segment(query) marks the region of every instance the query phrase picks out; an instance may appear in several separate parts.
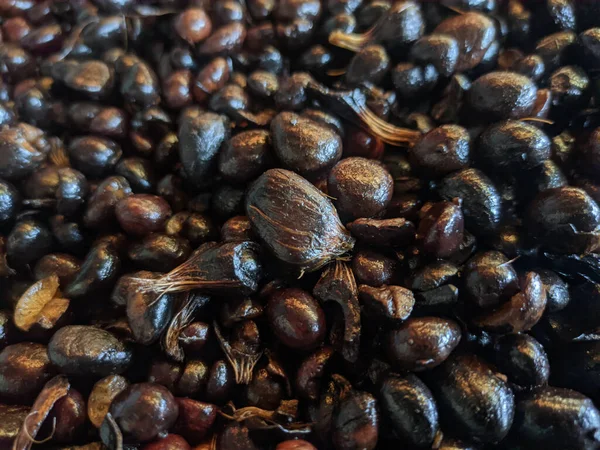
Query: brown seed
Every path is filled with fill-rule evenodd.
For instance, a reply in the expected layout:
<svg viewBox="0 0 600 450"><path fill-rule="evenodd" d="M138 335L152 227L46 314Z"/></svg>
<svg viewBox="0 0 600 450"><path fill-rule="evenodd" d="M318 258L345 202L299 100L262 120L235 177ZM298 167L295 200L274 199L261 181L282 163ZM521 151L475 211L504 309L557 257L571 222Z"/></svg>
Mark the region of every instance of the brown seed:
<svg viewBox="0 0 600 450"><path fill-rule="evenodd" d="M415 227L413 223L403 218L379 219L360 218L350 223L346 226L356 238L362 243L382 247L403 247L411 244L415 237Z"/></svg>
<svg viewBox="0 0 600 450"><path fill-rule="evenodd" d="M388 339L387 350L390 361L397 369L416 371L423 371L437 366L445 360L457 346L461 338L461 331L459 325L452 320L435 317L410 318L397 329L390 332Z"/></svg>
<svg viewBox="0 0 600 450"><path fill-rule="evenodd" d="M329 175L328 182L328 192L334 199L335 204L342 218L349 220L367 217L379 217L388 205L393 195L393 178L383 165L376 161L357 157L351 157L343 160L334 166Z"/></svg>
<svg viewBox="0 0 600 450"><path fill-rule="evenodd" d="M362 284L359 288L359 294L361 302L368 312L378 317L393 321L402 321L407 319L411 313L415 302L414 296L410 290L399 286L390 286L384 285L377 288Z"/></svg>
<svg viewBox="0 0 600 450"><path fill-rule="evenodd" d="M158 231L162 231L168 218L171 214L170 206L164 198L147 194L136 194L125 198L118 202L115 208L115 213L120 224L127 233L137 235L143 235Z"/></svg>
<svg viewBox="0 0 600 450"><path fill-rule="evenodd" d="M179 15L175 18L174 25L175 30L180 37L191 44L196 44L204 40L211 34L212 28L212 23L206 12L200 8L189 8L178 14Z"/></svg>
<svg viewBox="0 0 600 450"><path fill-rule="evenodd" d="M507 302L502 305L496 310L492 312L481 316L475 320L475 324L480 327L493 332L512 333L517 333L530 330L540 319L545 310L547 300L545 288L539 275L533 272L528 272L521 283L522 291L516 294Z"/></svg>
<svg viewBox="0 0 600 450"><path fill-rule="evenodd" d="M434 33L439 34L445 34L455 38L458 44L460 52L455 71L460 72L474 68L482 61L486 53L496 38L496 27L491 19L481 13L469 12L468 13L457 15L443 21L435 28Z"/></svg>
<svg viewBox="0 0 600 450"><path fill-rule="evenodd" d="M417 233L417 237L422 244L425 251L435 257L440 258L447 258L460 248L459 247L463 240L464 234L464 219L459 201L455 202L441 202L424 206L422 210L423 217L421 219Z"/></svg>
<svg viewBox="0 0 600 450"><path fill-rule="evenodd" d="M310 349L315 347L323 340L326 328L324 312L315 299L309 294L301 289L294 288L292 289L282 289L277 291L270 297L266 312L271 328L279 340L284 344L295 349Z"/></svg>
<svg viewBox="0 0 600 450"><path fill-rule="evenodd" d="M342 154L342 138L330 128L317 122L299 115L292 112L282 112L273 119L270 126L273 142L273 147L276 155L286 168L299 173L304 176L314 175L331 167L339 160Z"/></svg>

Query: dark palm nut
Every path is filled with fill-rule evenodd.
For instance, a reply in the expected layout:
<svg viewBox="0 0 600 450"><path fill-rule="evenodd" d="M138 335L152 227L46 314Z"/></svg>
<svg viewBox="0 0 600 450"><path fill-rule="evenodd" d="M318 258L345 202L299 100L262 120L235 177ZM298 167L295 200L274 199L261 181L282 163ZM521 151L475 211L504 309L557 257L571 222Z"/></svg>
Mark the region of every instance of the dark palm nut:
<svg viewBox="0 0 600 450"><path fill-rule="evenodd" d="M469 165L470 149L470 137L467 130L457 125L442 125L425 134L409 152L409 157L411 162L418 170L422 171L429 176L442 176L454 171L462 169Z"/></svg>
<svg viewBox="0 0 600 450"><path fill-rule="evenodd" d="M460 204L443 201L424 207L422 211L424 214L420 221L417 231L417 238L421 243L425 252L435 257L442 258L446 258L450 256L458 250L464 238L464 219Z"/></svg>
<svg viewBox="0 0 600 450"><path fill-rule="evenodd" d="M208 401L219 404L223 403L230 398L230 394L235 385L235 380L233 368L226 360L216 360L213 364L210 370L209 377L206 386L206 396Z"/></svg>
<svg viewBox="0 0 600 450"><path fill-rule="evenodd" d="M400 322L406 320L411 314L415 301L413 293L408 289L398 286L393 286L383 285L379 287L373 287L366 285L361 285L359 288L359 297L362 304L368 313L376 317L395 322Z"/></svg>
<svg viewBox="0 0 600 450"><path fill-rule="evenodd" d="M257 70L252 72L248 78L248 88L253 95L263 99L273 98L279 89L279 82L276 75L267 71Z"/></svg>
<svg viewBox="0 0 600 450"><path fill-rule="evenodd" d="M416 270L413 274L409 287L415 291L422 292L435 289L452 282L459 273L460 268L451 262L443 260L438 260L427 264L427 265Z"/></svg>
<svg viewBox="0 0 600 450"><path fill-rule="evenodd" d="M152 68L147 64L140 60L128 69L121 75L120 88L121 94L127 102L140 108L145 108L156 105L160 102L160 85L157 77Z"/></svg>
<svg viewBox="0 0 600 450"><path fill-rule="evenodd" d="M243 111L248 110L250 99L248 94L241 86L231 83L226 85L212 96L209 102L209 108L217 113L226 114L235 117L238 111ZM236 81L235 80L232 76L232 81Z"/></svg>
<svg viewBox="0 0 600 450"><path fill-rule="evenodd" d="M556 273L547 269L536 269L536 273L540 276L546 292L546 297L547 301L546 306L548 312L551 313L559 311L565 308L570 303L570 293L568 284Z"/></svg>
<svg viewBox="0 0 600 450"><path fill-rule="evenodd" d="M43 223L33 219L26 219L15 224L7 238L6 245L6 254L11 265L20 267L34 262L52 250L53 244L52 232Z"/></svg>
<svg viewBox="0 0 600 450"><path fill-rule="evenodd" d="M118 251L111 242L105 241L93 246L84 259L80 269L72 280L64 289L64 294L69 298L81 298L93 293L105 291L112 287L118 276L121 266L121 259Z"/></svg>
<svg viewBox="0 0 600 450"><path fill-rule="evenodd" d="M397 277L398 261L381 253L366 249L357 251L354 255L352 261L352 270L358 283L376 287L393 284Z"/></svg>
<svg viewBox="0 0 600 450"><path fill-rule="evenodd" d="M212 23L206 12L201 8L188 8L178 14L174 21L174 28L176 32L182 39L191 44L196 44L206 39L211 34L212 28Z"/></svg>
<svg viewBox="0 0 600 450"><path fill-rule="evenodd" d="M520 283L521 291L511 297L511 299L500 306L495 310L489 313L484 314L475 319L475 324L480 327L488 331L495 332L521 332L530 330L540 319L545 310L546 304L546 292L541 279L535 272L528 272L522 278Z"/></svg>
<svg viewBox="0 0 600 450"><path fill-rule="evenodd" d="M480 136L477 145L477 155L485 165L491 168L511 171L529 169L538 166L551 157L551 140L543 131L527 122L509 120L489 126Z"/></svg>
<svg viewBox="0 0 600 450"><path fill-rule="evenodd" d="M494 360L498 368L503 374L507 376L509 382L519 386L528 388L541 386L547 383L550 373L550 364L543 346L531 336L524 334L509 334L499 338L495 343L494 348Z"/></svg>
<svg viewBox="0 0 600 450"><path fill-rule="evenodd" d="M573 110L585 106L589 101L589 95L588 90L590 86L590 79L584 70L577 66L564 66L552 73L550 77L549 83L552 105L556 108L563 108L567 110Z"/></svg>
<svg viewBox="0 0 600 450"><path fill-rule="evenodd" d="M351 60L346 70L345 79L347 84L351 86L360 85L364 83L368 83L379 84L386 74L390 65L390 60L386 52L385 48L379 45L369 45L360 50Z"/></svg>
<svg viewBox="0 0 600 450"><path fill-rule="evenodd" d="M148 193L154 190L156 184L156 180L153 168L149 160L138 157L122 158L115 168L116 174L124 177L130 184L134 192L139 193Z"/></svg>
<svg viewBox="0 0 600 450"><path fill-rule="evenodd" d="M307 441L299 439L295 439L293 440L289 440L281 442L277 446L274 450L317 450L317 448Z"/></svg>
<svg viewBox="0 0 600 450"><path fill-rule="evenodd" d="M193 100L192 95L192 74L190 70L183 69L174 72L162 81L162 86L163 96L166 106L171 109L178 110L191 105Z"/></svg>
<svg viewBox="0 0 600 450"><path fill-rule="evenodd" d="M3 400L12 402L27 403L33 401L46 382L51 378L52 374L51 362L48 358L47 350L46 346L36 343L24 342L7 346L0 353L0 396Z"/></svg>
<svg viewBox="0 0 600 450"><path fill-rule="evenodd" d="M21 206L22 197L18 190L10 183L8 181L0 180L0 225L5 225L15 219L18 212Z"/></svg>
<svg viewBox="0 0 600 450"><path fill-rule="evenodd" d="M455 39L458 45L459 51L458 59L455 70L460 72L474 68L481 63L489 49L493 44L497 36L496 27L492 20L483 14L472 12L463 14L451 17L440 23L434 30L434 34L440 34L447 35Z"/></svg>
<svg viewBox="0 0 600 450"><path fill-rule="evenodd" d="M299 173L304 176L313 175L331 168L340 158L342 154L342 138L330 128L312 120L291 112L282 112L273 119L270 126L274 152L278 159L289 169Z"/></svg>
<svg viewBox="0 0 600 450"><path fill-rule="evenodd" d="M201 322L192 322L184 328L181 331L178 339L179 343L186 353L200 353L201 351L206 345L211 335L210 328L208 324Z"/></svg>
<svg viewBox="0 0 600 450"><path fill-rule="evenodd" d="M288 23L279 23L276 27L276 34L281 47L290 51L298 50L298 49L306 47L310 42L315 30L315 26L314 22L308 19L295 19Z"/></svg>
<svg viewBox="0 0 600 450"><path fill-rule="evenodd" d="M34 57L19 45L5 42L0 50L0 71L3 77L10 81L14 82L34 75L36 71L36 66Z"/></svg>
<svg viewBox="0 0 600 450"><path fill-rule="evenodd" d="M431 63L424 66L417 65L412 63L400 63L394 67L391 74L393 83L398 94L402 97L410 99L420 97L430 92L435 86L438 80L439 75L436 68Z"/></svg>
<svg viewBox="0 0 600 450"><path fill-rule="evenodd" d="M252 379L246 388L244 393L248 403L259 408L267 410L276 410L280 404L285 395L285 386L283 379L273 376L265 367L254 371Z"/></svg>
<svg viewBox="0 0 600 450"><path fill-rule="evenodd" d="M221 239L225 242L252 240L253 239L252 226L250 221L247 216L234 216L226 221L221 228Z"/></svg>
<svg viewBox="0 0 600 450"><path fill-rule="evenodd" d="M291 110L295 111L303 109L308 99L306 87L313 79L310 74L303 72L296 72L280 81L280 87L274 98L277 108L283 110Z"/></svg>
<svg viewBox="0 0 600 450"><path fill-rule="evenodd" d="M327 365L334 354L334 350L330 347L325 346L318 349L301 363L298 369L295 383L298 394L313 401L317 400L320 392L322 379L326 372Z"/></svg>
<svg viewBox="0 0 600 450"><path fill-rule="evenodd" d="M549 73L568 62L571 58L577 38L577 35L571 31L561 31L556 33L550 34L540 39L536 44L535 49L535 53L541 57L545 65L546 73Z"/></svg>
<svg viewBox="0 0 600 450"><path fill-rule="evenodd" d="M168 285L168 292L185 292L197 288L202 288L205 293L214 293L218 295L249 295L257 291L263 274L263 269L259 257L258 251L259 247L256 243L248 241L224 243L209 242L202 245L192 253L189 259L180 266L156 280L149 280L145 285L152 291L160 290ZM195 288L190 288L191 284Z"/></svg>
<svg viewBox="0 0 600 450"><path fill-rule="evenodd" d="M514 395L504 380L496 375L488 365L474 355L466 354L452 357L433 372L429 386L435 394L439 409L441 421L452 429L454 434L477 442L492 443L502 440L508 433L513 422L515 407Z"/></svg>
<svg viewBox="0 0 600 450"><path fill-rule="evenodd" d="M532 446L538 446L553 450L572 448L583 449L593 447L598 440L598 435L600 427L600 413L591 400L583 395L573 390L550 387L545 388L531 392L517 403L514 432L520 441Z"/></svg>
<svg viewBox="0 0 600 450"><path fill-rule="evenodd" d="M168 431L174 424L178 416L179 408L175 399L168 389L155 383L138 383L128 387L115 398L110 408L110 412L124 434L130 436L138 442L146 442L158 437L164 437Z"/></svg>
<svg viewBox="0 0 600 450"><path fill-rule="evenodd" d="M596 69L600 68L600 28L590 28L579 34L579 41L582 47L585 58L583 58L581 62L588 68L592 69Z"/></svg>
<svg viewBox="0 0 600 450"><path fill-rule="evenodd" d="M387 47L395 49L406 47L416 41L424 34L426 24L419 3L410 0L394 4L388 9L388 14L382 16L381 28L376 32L377 38L385 43Z"/></svg>
<svg viewBox="0 0 600 450"><path fill-rule="evenodd" d="M453 74L457 66L461 54L458 41L450 35L444 34L431 34L421 38L412 45L410 53L413 60L422 65L432 64L441 76L448 77Z"/></svg>
<svg viewBox="0 0 600 450"><path fill-rule="evenodd" d="M46 158L45 154L38 149L34 144L28 140L26 135L20 130L16 128L4 127L0 130L0 177L9 180L20 180L36 171L42 164Z"/></svg>
<svg viewBox="0 0 600 450"><path fill-rule="evenodd" d="M48 345L48 356L53 365L57 367L61 373L72 375L81 375L102 377L112 374L118 374L124 372L131 364L133 354L132 350L110 333L92 326L74 325L61 328L52 337Z"/></svg>
<svg viewBox="0 0 600 450"><path fill-rule="evenodd" d="M314 20L318 18L321 13L321 2L317 0L283 0L277 4L277 7L274 12L275 18L279 21L289 21L298 18L302 18Z"/></svg>
<svg viewBox="0 0 600 450"><path fill-rule="evenodd" d="M70 159L75 167L86 175L92 177L101 177L112 172L122 155L122 151L120 146L110 139L94 136L84 136L72 140L67 149Z"/></svg>
<svg viewBox="0 0 600 450"><path fill-rule="evenodd" d="M141 448L144 450L191 450L192 448L187 441L183 437L176 434L171 433L166 436L147 444Z"/></svg>
<svg viewBox="0 0 600 450"><path fill-rule="evenodd" d="M408 374L404 376L392 375L385 378L381 384L378 395L382 411L389 419L394 435L406 442L417 447L426 447L432 445L439 428L437 407L433 395L427 386L417 377L413 374Z"/></svg>
<svg viewBox="0 0 600 450"><path fill-rule="evenodd" d="M300 67L304 70L309 71L312 73L320 73L324 72L333 60L332 52L327 48L321 45L314 45L307 50L300 56L299 61Z"/></svg>
<svg viewBox="0 0 600 450"><path fill-rule="evenodd" d="M169 271L186 261L192 251L187 240L176 236L170 236L158 233L154 233L143 238L143 240L132 244L129 248L127 253L129 258L139 269L161 271Z"/></svg>
<svg viewBox="0 0 600 450"><path fill-rule="evenodd" d="M244 20L245 9L237 2L232 0L227 0L216 5L213 13L217 21L222 24L234 22L239 22Z"/></svg>
<svg viewBox="0 0 600 450"><path fill-rule="evenodd" d="M244 25L238 22L234 22L223 26L214 30L210 36L199 46L198 51L200 55L210 56L217 55L225 55L233 53L239 50L242 46L246 37L246 29Z"/></svg>
<svg viewBox="0 0 600 450"><path fill-rule="evenodd" d="M114 74L110 67L102 61L91 60L86 62L78 63L69 66L65 68L65 72L58 77L54 73L53 76L57 81L62 81L67 87L80 94L82 94L92 99L99 99L107 97L111 92L114 85Z"/></svg>
<svg viewBox="0 0 600 450"><path fill-rule="evenodd" d="M596 203L586 192L579 188L567 186L541 192L528 207L528 221L530 233L543 246L554 251L572 253L587 253L599 247L599 238L598 227L600 223L600 209Z"/></svg>
<svg viewBox="0 0 600 450"><path fill-rule="evenodd" d="M179 155L185 172L190 182L197 187L207 183L207 177L214 168L217 162L218 153L222 145L227 139L229 135L228 124L226 117L207 112L193 117L184 117L178 132L179 142Z"/></svg>
<svg viewBox="0 0 600 450"><path fill-rule="evenodd" d="M583 143L578 149L578 161L579 159L578 170L583 174L588 175L596 179L600 178L600 128L596 128Z"/></svg>
<svg viewBox="0 0 600 450"><path fill-rule="evenodd" d="M269 250L279 259L306 271L314 271L338 256L352 249L354 240L343 226L332 203L313 185L295 173L281 169L271 169L262 174L250 188L246 196L246 212L252 224L253 230L261 239ZM313 236L321 236L316 241Z"/></svg>
<svg viewBox="0 0 600 450"><path fill-rule="evenodd" d="M412 243L415 237L415 227L413 223L403 218L385 219L375 219L361 218L350 223L346 226L351 232L361 243L381 247L403 247Z"/></svg>
<svg viewBox="0 0 600 450"><path fill-rule="evenodd" d="M169 324L173 314L175 298L169 294L159 295L151 291L150 292L144 291L134 284L133 282L127 297L126 309L127 319L135 341L144 345L149 345L158 340ZM155 279L160 277L160 274L152 274L155 276L147 277L143 277L146 279Z"/></svg>
<svg viewBox="0 0 600 450"><path fill-rule="evenodd" d="M189 360L185 365L181 374L181 376L177 382L175 391L180 395L190 397L196 396L200 394L207 382L209 375L209 368L202 360Z"/></svg>
<svg viewBox="0 0 600 450"><path fill-rule="evenodd" d="M464 286L469 300L481 308L487 308L496 306L516 294L519 289L517 273L508 258L503 254L497 251L488 251L474 256L468 263L465 268L464 275Z"/></svg>
<svg viewBox="0 0 600 450"><path fill-rule="evenodd" d="M84 221L85 225L91 228L97 228L104 227L116 221L115 208L116 204L124 198L132 194L131 188L128 182L124 177L118 176L112 176L107 178L99 184L88 201L87 209L84 215Z"/></svg>
<svg viewBox="0 0 600 450"><path fill-rule="evenodd" d="M581 335L593 334L597 325L597 309L599 305L598 297L600 293L599 286L595 283L585 282L572 289L569 303L563 310L548 315L548 323L552 337L556 337L563 341L569 342ZM594 358L598 352L587 349L586 345L594 345L595 341L583 341L578 343L579 347L574 344L567 348L568 350L567 358L562 357L559 359L566 359L565 370L556 364L556 371L567 372L575 379L596 373L596 371L589 371L581 369L589 364L590 358ZM577 385L580 391L588 395L596 395L589 391L585 381ZM566 384L566 387L575 387L575 384Z"/></svg>
<svg viewBox="0 0 600 450"><path fill-rule="evenodd" d="M259 450L260 447L256 446L250 436L249 428L234 421L227 424L219 434L217 440L217 448L228 449L236 449Z"/></svg>
<svg viewBox="0 0 600 450"><path fill-rule="evenodd" d="M12 317L12 313L6 310L0 310L0 347L4 348L15 340L17 330L14 324Z"/></svg>
<svg viewBox="0 0 600 450"><path fill-rule="evenodd" d="M210 218L203 214L182 212L174 215L167 222L165 228L165 233L170 236L179 236L189 241L190 244L197 245L215 239L218 233L216 226ZM239 239L242 240L252 240L250 239Z"/></svg>
<svg viewBox="0 0 600 450"><path fill-rule="evenodd" d="M81 438L85 430L87 416L85 400L81 394L76 390L71 388L65 397L60 398L54 405L47 419L51 422L56 420L56 427L54 428L53 439L55 442L69 443Z"/></svg>
<svg viewBox="0 0 600 450"><path fill-rule="evenodd" d="M58 243L64 250L72 252L73 254L80 255L84 253L86 249L85 246L86 236L83 230L82 224L66 220L64 216L60 215L55 215L50 220L50 224L53 235Z"/></svg>
<svg viewBox="0 0 600 450"><path fill-rule="evenodd" d="M176 422L174 426L174 430L188 441L193 444L199 443L209 434L217 417L217 409L215 405L194 400L187 398L175 398L179 408L179 414Z"/></svg>
<svg viewBox="0 0 600 450"><path fill-rule="evenodd" d="M248 320L252 320L262 316L264 312L263 305L258 300L248 297L232 298L222 306L221 313L221 320L224 326L229 327L233 326L236 323Z"/></svg>
<svg viewBox="0 0 600 450"><path fill-rule="evenodd" d="M353 219L378 216L382 214L392 198L393 192L393 178L383 165L376 161L355 157L351 157L343 160L334 166L329 175L328 182L328 193L335 198L335 205L343 219Z"/></svg>
<svg viewBox="0 0 600 450"><path fill-rule="evenodd" d="M559 188L568 185L568 179L558 164L549 159L543 162L543 163L523 174L522 181L525 192L523 198L528 200L534 197L540 192L550 189Z"/></svg>
<svg viewBox="0 0 600 450"><path fill-rule="evenodd" d="M270 298L266 310L267 317L271 328L276 337L286 346L297 349L309 350L319 345L325 337L326 326L324 312L316 300L310 294L300 289L293 288L277 290Z"/></svg>
<svg viewBox="0 0 600 450"><path fill-rule="evenodd" d="M337 406L332 422L332 440L335 448L339 450L348 450L360 448L366 450L372 450L376 448L379 435L379 411L376 399L370 394L366 392L352 390Z"/></svg>
<svg viewBox="0 0 600 450"><path fill-rule="evenodd" d="M137 235L144 235L154 232L163 231L166 222L171 214L171 210L169 204L161 197L148 194L136 194L124 198L117 203L115 207L115 214L121 226L128 234Z"/></svg>
<svg viewBox="0 0 600 450"><path fill-rule="evenodd" d="M528 77L512 72L490 72L480 77L474 81L467 95L467 101L474 113L493 120L526 118L533 110L535 104L537 93L536 85Z"/></svg>
<svg viewBox="0 0 600 450"><path fill-rule="evenodd" d="M69 254L63 253L48 253L38 260L33 270L34 278L38 281L54 274L59 278L61 285L65 286L73 279L80 270L81 266L79 259Z"/></svg>
<svg viewBox="0 0 600 450"><path fill-rule="evenodd" d="M217 187L212 194L211 199L211 208L218 220L224 221L229 218L243 213L246 190L239 187L224 184Z"/></svg>
<svg viewBox="0 0 600 450"><path fill-rule="evenodd" d="M264 130L253 130L242 132L232 137L219 153L219 158L218 165L219 171L227 181L234 183L246 183L256 178L266 169L271 165L272 159L271 136L269 132Z"/></svg>
<svg viewBox="0 0 600 450"><path fill-rule="evenodd" d="M545 73L545 66L544 61L539 55L533 54L524 57L517 61L511 69L516 72L521 74L537 82Z"/></svg>
<svg viewBox="0 0 600 450"><path fill-rule="evenodd" d="M193 87L192 88L194 97L197 102L202 103L212 94L224 87L229 80L230 76L230 70L229 65L226 59L221 57L217 57L210 62L203 68L198 73L193 83Z"/></svg>
<svg viewBox="0 0 600 450"><path fill-rule="evenodd" d="M483 234L493 232L498 226L501 219L501 198L498 191L490 179L482 172L474 168L469 168L449 175L443 179L439 186L440 196L446 200L451 201L456 198L460 199L464 216L466 228L475 234Z"/></svg>
<svg viewBox="0 0 600 450"><path fill-rule="evenodd" d="M434 317L422 317L420 318L410 318L397 329L390 331L387 344L387 354L391 363L400 370L423 371L437 366L446 360L461 340L461 330L458 324L451 320Z"/></svg>

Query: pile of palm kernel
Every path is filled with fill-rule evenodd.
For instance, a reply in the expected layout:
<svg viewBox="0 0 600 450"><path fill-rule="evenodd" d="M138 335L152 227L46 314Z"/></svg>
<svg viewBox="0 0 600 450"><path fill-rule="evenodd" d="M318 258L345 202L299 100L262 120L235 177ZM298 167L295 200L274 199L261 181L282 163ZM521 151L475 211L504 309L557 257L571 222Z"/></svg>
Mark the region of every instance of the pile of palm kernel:
<svg viewBox="0 0 600 450"><path fill-rule="evenodd" d="M587 0L0 0L0 449L141 450L590 450L600 448L600 2Z"/></svg>

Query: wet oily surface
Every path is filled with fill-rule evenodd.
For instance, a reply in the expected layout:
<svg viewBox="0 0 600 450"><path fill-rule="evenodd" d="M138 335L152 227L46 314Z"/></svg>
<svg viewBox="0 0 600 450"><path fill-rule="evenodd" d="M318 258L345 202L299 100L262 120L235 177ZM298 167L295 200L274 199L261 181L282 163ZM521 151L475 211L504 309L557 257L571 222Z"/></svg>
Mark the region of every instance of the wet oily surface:
<svg viewBox="0 0 600 450"><path fill-rule="evenodd" d="M600 2L579 0L39 0L0 0L0 450L419 450L592 450L600 447Z"/></svg>

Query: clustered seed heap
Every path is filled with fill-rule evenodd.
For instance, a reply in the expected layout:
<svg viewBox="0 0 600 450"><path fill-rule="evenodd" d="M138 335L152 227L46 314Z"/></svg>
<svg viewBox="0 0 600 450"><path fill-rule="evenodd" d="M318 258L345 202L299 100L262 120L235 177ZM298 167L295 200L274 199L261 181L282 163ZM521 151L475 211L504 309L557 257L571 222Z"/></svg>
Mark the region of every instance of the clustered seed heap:
<svg viewBox="0 0 600 450"><path fill-rule="evenodd" d="M600 1L585 0L0 0L0 449L127 450L492 450L594 450L600 446Z"/></svg>

